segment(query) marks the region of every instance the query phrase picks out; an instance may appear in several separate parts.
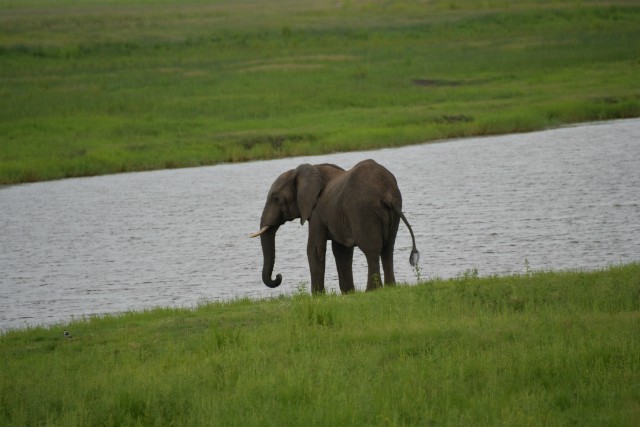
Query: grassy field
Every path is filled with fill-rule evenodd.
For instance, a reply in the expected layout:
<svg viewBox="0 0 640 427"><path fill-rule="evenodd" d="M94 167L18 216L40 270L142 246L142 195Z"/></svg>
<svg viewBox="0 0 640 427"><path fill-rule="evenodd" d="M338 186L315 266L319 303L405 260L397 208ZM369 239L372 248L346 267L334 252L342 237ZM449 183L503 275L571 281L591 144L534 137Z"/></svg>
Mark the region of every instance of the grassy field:
<svg viewBox="0 0 640 427"><path fill-rule="evenodd" d="M444 138L527 131L577 122L640 116L640 6L636 0L526 0L430 1L352 0L219 0L214 2L165 0L0 0L0 184L5 184L128 171L180 167L408 144Z"/></svg>
<svg viewBox="0 0 640 427"><path fill-rule="evenodd" d="M401 286L345 296L328 295L315 298L304 294L263 301L244 300L202 306L197 309L162 309L87 320L54 327L6 332L0 336L0 425L160 425L325 426L348 425L391 425L628 426L640 424L640 263L592 272L536 272L518 276L479 278L472 272L450 280L433 280L413 287ZM68 329L73 338L64 338L62 329Z"/></svg>

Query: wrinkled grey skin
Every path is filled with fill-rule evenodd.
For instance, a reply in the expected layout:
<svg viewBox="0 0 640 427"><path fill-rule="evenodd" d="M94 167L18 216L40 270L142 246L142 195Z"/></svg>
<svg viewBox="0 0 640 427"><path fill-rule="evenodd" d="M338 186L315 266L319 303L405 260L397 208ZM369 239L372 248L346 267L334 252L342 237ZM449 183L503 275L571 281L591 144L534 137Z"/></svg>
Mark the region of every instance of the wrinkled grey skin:
<svg viewBox="0 0 640 427"><path fill-rule="evenodd" d="M419 257L411 227L401 211L402 199L395 177L385 168L372 160L366 160L359 163L350 170L346 171L336 165L326 164L315 165L303 164L280 175L270 188L261 219L260 228L269 227L260 234L264 260L262 276L263 282L269 287L278 287L283 279L280 273L272 280L275 257L275 237L278 227L286 222L299 218L302 224L308 221L309 232L307 252L311 275L311 288L314 293L324 292L325 259L327 240L331 241L338 272L340 289L343 293L354 292L352 269L353 249L357 245L366 256L368 267L367 291L380 287L380 258L383 266L385 285L395 283L393 264L394 246L400 219L404 221L411 234L413 245L410 257L410 265L416 265Z"/></svg>

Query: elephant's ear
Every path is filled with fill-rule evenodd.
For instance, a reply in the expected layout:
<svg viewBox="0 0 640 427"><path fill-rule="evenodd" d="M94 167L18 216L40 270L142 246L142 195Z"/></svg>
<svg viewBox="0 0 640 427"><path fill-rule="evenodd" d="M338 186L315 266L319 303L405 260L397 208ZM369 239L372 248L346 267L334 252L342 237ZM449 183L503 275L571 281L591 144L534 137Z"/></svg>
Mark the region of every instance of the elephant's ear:
<svg viewBox="0 0 640 427"><path fill-rule="evenodd" d="M309 219L316 204L319 193L321 192L324 186L324 180L317 168L309 164L302 164L296 170L297 203L301 218L301 224L303 224Z"/></svg>

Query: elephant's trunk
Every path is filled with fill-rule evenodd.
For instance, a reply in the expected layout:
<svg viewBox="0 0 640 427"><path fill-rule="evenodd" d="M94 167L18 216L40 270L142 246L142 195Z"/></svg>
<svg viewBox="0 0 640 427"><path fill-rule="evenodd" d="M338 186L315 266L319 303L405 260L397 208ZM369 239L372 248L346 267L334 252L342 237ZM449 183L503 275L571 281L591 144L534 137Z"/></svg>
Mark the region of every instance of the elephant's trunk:
<svg viewBox="0 0 640 427"><path fill-rule="evenodd" d="M276 232L279 227L273 226L267 230L260 234L261 243L264 260L262 274L262 279L265 285L271 288L278 287L281 283L282 277L279 273L273 281L271 278L275 262L275 238Z"/></svg>

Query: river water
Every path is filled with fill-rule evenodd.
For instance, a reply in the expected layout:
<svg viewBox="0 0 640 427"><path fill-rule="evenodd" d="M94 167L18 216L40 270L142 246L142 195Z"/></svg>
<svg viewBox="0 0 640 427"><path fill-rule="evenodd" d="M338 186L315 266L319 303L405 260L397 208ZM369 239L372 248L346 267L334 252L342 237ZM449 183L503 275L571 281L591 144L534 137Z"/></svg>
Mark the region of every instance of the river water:
<svg viewBox="0 0 640 427"><path fill-rule="evenodd" d="M516 273L532 269L591 269L640 260L640 119L582 125L526 134L464 139L392 149L185 169L115 175L12 186L0 189L0 330L67 321L85 316L164 306L192 306L209 301L243 296L268 297L310 288L306 251L307 228L296 222L287 223L278 233L275 273L283 274L283 284L273 291L261 283L262 258L259 240L246 237L258 229L261 211L270 185L279 174L302 163L332 162L348 169L362 159L373 158L396 174L403 197L405 214L412 225L421 255L421 277L453 277L475 269L481 275ZM408 231L401 223L396 244L396 280L415 284L417 275L408 262L411 244ZM353 260L356 289L363 290L366 284L366 261L357 249ZM328 252L326 286L329 291L339 291L333 258Z"/></svg>

